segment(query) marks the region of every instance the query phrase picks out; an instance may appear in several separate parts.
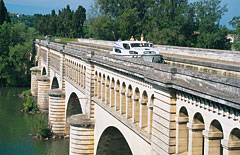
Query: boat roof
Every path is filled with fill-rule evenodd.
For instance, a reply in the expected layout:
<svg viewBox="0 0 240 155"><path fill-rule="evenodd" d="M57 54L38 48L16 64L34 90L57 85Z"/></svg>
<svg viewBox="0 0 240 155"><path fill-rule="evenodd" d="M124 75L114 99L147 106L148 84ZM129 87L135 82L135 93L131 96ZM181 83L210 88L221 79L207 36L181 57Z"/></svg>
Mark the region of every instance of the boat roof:
<svg viewBox="0 0 240 155"><path fill-rule="evenodd" d="M114 43L126 43L128 44L131 43L129 44L134 43L149 43L151 42L143 41L132 41L127 40L123 41L118 41Z"/></svg>

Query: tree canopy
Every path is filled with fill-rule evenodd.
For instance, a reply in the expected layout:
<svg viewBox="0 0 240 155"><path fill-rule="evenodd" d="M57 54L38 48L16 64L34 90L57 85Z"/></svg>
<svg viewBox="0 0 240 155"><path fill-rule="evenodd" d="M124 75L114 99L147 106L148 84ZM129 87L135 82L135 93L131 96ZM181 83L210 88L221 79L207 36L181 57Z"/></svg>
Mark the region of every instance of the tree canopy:
<svg viewBox="0 0 240 155"><path fill-rule="evenodd" d="M56 10L52 10L51 14L44 15L38 14L34 15L36 19L35 25L34 27L43 35L50 35L64 37L68 38L79 37L83 37L84 35L83 26L86 19L86 9L81 6L80 5L76 11L71 10L69 5L65 6L67 7L60 10L59 11L57 15L55 11Z"/></svg>
<svg viewBox="0 0 240 155"><path fill-rule="evenodd" d="M1 25L5 22L10 22L10 17L9 16L6 8L3 0L1 0L0 3L0 25Z"/></svg>
<svg viewBox="0 0 240 155"><path fill-rule="evenodd" d="M230 49L230 43L226 38L228 30L225 26L220 25L219 21L227 10L226 6L220 6L221 0L200 0L190 4L187 0L124 0L96 0L90 12L94 13L94 15L90 14L88 20L90 37L106 40L116 40L119 38L126 40L133 36L138 39L142 33L146 39L158 44L180 46L185 46L206 48L225 49Z"/></svg>

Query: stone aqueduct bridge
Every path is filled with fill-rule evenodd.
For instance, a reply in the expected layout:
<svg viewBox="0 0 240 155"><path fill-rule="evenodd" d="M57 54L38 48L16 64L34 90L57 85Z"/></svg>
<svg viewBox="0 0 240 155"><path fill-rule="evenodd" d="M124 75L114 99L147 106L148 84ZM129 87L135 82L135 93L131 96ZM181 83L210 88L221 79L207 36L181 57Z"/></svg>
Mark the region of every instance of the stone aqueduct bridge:
<svg viewBox="0 0 240 155"><path fill-rule="evenodd" d="M163 46L156 46L160 51L167 64L144 62L134 59L111 55L99 51L110 49L109 42L105 42L89 40L83 40L79 43L71 43L65 45L36 39L35 43L39 61L38 66L32 68L32 94L38 97L38 105L40 109L49 113L49 123L54 133L59 134L70 134L70 154L125 155L161 155L170 154L207 155L240 155L240 81L239 77L240 71L240 57L237 52L209 50Z"/></svg>

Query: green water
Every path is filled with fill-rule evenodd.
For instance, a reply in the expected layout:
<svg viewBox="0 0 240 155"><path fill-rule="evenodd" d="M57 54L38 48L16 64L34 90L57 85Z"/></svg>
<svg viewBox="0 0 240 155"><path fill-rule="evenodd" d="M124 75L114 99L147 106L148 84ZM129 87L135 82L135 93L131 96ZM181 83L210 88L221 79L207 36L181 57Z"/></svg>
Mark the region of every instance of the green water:
<svg viewBox="0 0 240 155"><path fill-rule="evenodd" d="M21 93L25 89L19 88L0 88L0 155L68 155L69 147L69 140L54 140L44 141L36 139L29 135L31 133L36 130L36 128L39 124L39 120L44 116L38 115L40 114L35 115L23 113L20 112L20 109L22 109L22 105L25 100L13 95Z"/></svg>

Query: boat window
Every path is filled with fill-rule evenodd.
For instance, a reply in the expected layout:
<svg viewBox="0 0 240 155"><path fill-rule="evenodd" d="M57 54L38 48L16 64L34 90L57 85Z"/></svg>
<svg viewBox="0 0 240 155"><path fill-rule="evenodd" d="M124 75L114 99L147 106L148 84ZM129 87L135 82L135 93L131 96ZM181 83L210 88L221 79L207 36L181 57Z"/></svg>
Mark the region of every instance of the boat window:
<svg viewBox="0 0 240 155"><path fill-rule="evenodd" d="M121 50L117 49L115 49L116 54L117 53L121 53Z"/></svg>
<svg viewBox="0 0 240 155"><path fill-rule="evenodd" d="M130 49L130 48L129 44L125 44L124 42L123 47L126 49Z"/></svg>
<svg viewBox="0 0 240 155"><path fill-rule="evenodd" d="M138 43L133 43L132 42L131 47L140 47L140 44Z"/></svg>
<svg viewBox="0 0 240 155"><path fill-rule="evenodd" d="M153 47L153 44L150 44L150 47Z"/></svg>

